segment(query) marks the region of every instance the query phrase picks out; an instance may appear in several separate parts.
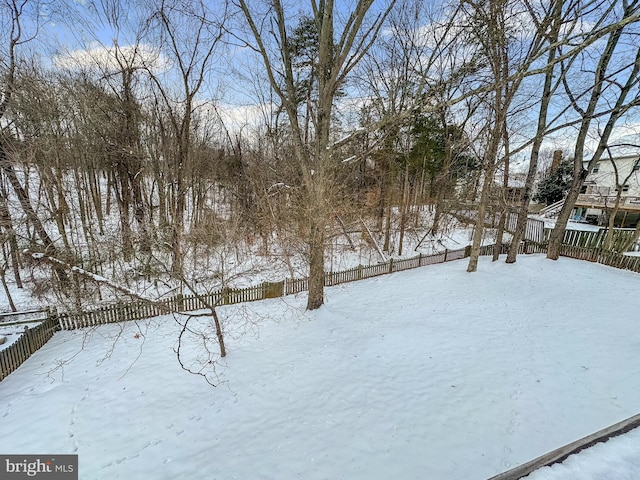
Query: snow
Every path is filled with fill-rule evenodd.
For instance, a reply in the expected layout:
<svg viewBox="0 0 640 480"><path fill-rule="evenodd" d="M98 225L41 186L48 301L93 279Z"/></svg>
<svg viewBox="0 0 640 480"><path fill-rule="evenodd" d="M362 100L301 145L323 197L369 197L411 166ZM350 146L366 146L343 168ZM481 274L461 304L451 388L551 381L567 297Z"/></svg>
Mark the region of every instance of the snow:
<svg viewBox="0 0 640 480"><path fill-rule="evenodd" d="M22 289L17 287L14 281L7 279L7 284L13 301L18 311L30 310L40 308L44 308L47 306L35 299L34 298L27 289L23 288ZM7 313L12 312L4 290L0 291L0 292L0 311L3 313Z"/></svg>
<svg viewBox="0 0 640 480"><path fill-rule="evenodd" d="M571 221L567 223L566 229L568 230L591 231L596 232L600 231L603 227L596 225L595 225Z"/></svg>
<svg viewBox="0 0 640 480"><path fill-rule="evenodd" d="M206 317L191 319L191 335L182 354L190 367L209 374L217 389L181 369L175 355L179 326L172 316L60 333L0 384L1 451L5 453L78 453L81 478L101 479L284 478L327 479L485 479L638 413L640 386L640 333L636 295L640 277L630 272L564 258L554 262L539 256L520 257L514 266L481 258L479 272L467 274L465 261L446 263L328 288L325 307L306 313L304 294L219 309L227 334L228 357L212 365L204 363L209 358L199 333L211 330ZM636 464L632 473L638 479L640 471Z"/></svg>
<svg viewBox="0 0 640 480"><path fill-rule="evenodd" d="M4 325L0 322L0 338L4 337L6 340L4 343L0 344L0 351L4 350L17 341L24 333L26 328L34 328L42 322L34 322L30 323L15 325Z"/></svg>
<svg viewBox="0 0 640 480"><path fill-rule="evenodd" d="M4 350L16 342L24 333L26 328L32 329L41 324L43 319L47 316L46 312L39 310L23 310L18 312L4 313L0 313L0 340L5 337L5 342L0 344L0 351Z"/></svg>
<svg viewBox="0 0 640 480"><path fill-rule="evenodd" d="M589 224L580 222L568 221L566 227L567 230L593 231L597 232L603 227L596 225ZM531 215L530 218L531 218L543 221L545 228L554 228L557 220L556 218L549 218L544 216L538 215Z"/></svg>
<svg viewBox="0 0 640 480"><path fill-rule="evenodd" d="M21 337L24 332L22 329L22 331L11 329L13 330L7 331L5 327L5 329L0 329L0 342L2 338L6 339L4 343L0 344L0 351L4 350L13 344Z"/></svg>
<svg viewBox="0 0 640 480"><path fill-rule="evenodd" d="M242 288L256 285L264 281L271 282L293 277L302 278L308 275L308 247L285 231L269 236L266 242L258 236L245 237L239 234L214 249L203 248L192 252L191 258L185 258L185 274L199 293L207 293L221 288L223 283L234 288ZM92 277L95 282L86 282L87 295L79 299L62 297L46 287L50 282L50 268L45 264L52 259L37 253L32 258L43 261L39 267L31 269L24 279L25 288L19 290L10 275L7 280L9 290L18 310L54 306L61 312L77 309L77 300L87 309L122 301L122 289L111 288L114 281L141 296L155 300L164 299L179 292L181 286L162 272L162 268L149 278L139 271L143 268L138 261L119 263L107 262L98 266L96 270L80 272L84 278ZM399 255L400 245L398 228L400 220L398 208L393 210L390 248L388 254L395 259L414 257L420 253L426 255L463 248L470 243L472 228L463 226L453 217L441 216L439 232L435 235L428 235L417 249L418 244L433 223L433 210L422 205L417 212L412 210L404 237L402 255ZM381 260L359 221L346 224L351 244L346 238L341 228L336 223L327 244L325 266L328 271L338 271L377 263ZM484 229L483 244L495 243L495 230ZM97 250L106 252L121 240L107 235L105 247ZM8 311L11 306L0 288L0 311ZM112 218L106 229L107 233L117 231L118 218ZM373 229L377 241L382 244L383 238ZM365 219L372 229L375 219ZM169 266L170 260L157 258Z"/></svg>
<svg viewBox="0 0 640 480"><path fill-rule="evenodd" d="M604 443L600 443L567 458L564 462L539 469L526 477L527 480L599 480L603 479L626 480L637 480L640 470L640 427L622 436L613 438Z"/></svg>

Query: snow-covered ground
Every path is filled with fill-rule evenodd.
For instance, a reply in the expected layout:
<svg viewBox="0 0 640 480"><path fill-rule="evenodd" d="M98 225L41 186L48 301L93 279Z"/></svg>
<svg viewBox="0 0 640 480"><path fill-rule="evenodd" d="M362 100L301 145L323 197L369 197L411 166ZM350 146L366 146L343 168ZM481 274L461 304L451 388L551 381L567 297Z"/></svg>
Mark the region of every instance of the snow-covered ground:
<svg viewBox="0 0 640 480"><path fill-rule="evenodd" d="M26 328L33 328L41 324L42 320L46 318L47 314L41 311L22 311L14 313L4 313L0 314L0 343L0 351L7 348L17 341L24 333Z"/></svg>
<svg viewBox="0 0 640 480"><path fill-rule="evenodd" d="M640 476L640 427L622 436L613 438L604 443L600 443L567 458L564 462L541 468L527 476L525 480L637 480Z"/></svg>
<svg viewBox="0 0 640 480"><path fill-rule="evenodd" d="M261 241L244 239L240 241L234 240L185 261L186 276L201 293L216 290L223 284L237 288L252 286L265 281L279 281L285 278L304 278L308 273L307 245L286 235L281 238L274 234L270 238L266 252ZM402 245L401 256L397 212L392 217L394 226L391 230L389 250L381 255L360 223L348 225L349 239L340 230L336 230L327 242L325 254L325 270L330 271L342 271L362 265L370 265L386 261L391 257L395 259L415 257L420 253L427 255L463 248L471 243L473 227L462 225L453 217L445 216L441 218L440 229L436 235L427 234L433 222L433 213L426 207L419 211L419 228L413 222L407 228ZM18 310L25 310L55 306L62 312L77 308L79 302L86 308L95 307L97 303L111 304L124 298L102 284L99 297L97 284L90 282L80 299L59 295L42 286L49 283L49 270L45 267L32 268L24 277L25 288L19 290L9 274L7 283L12 299ZM101 267L103 271L100 275L148 298L164 298L179 293L180 287L177 282L158 272L149 278L135 274L135 262L121 265L115 270ZM2 288L0 291L0 312L10 312L10 304ZM495 230L484 229L482 244L495 243ZM383 238L370 226L379 248L383 245Z"/></svg>
<svg viewBox="0 0 640 480"><path fill-rule="evenodd" d="M181 369L175 355L179 328L172 316L81 331L61 332L0 384L0 451L7 453L78 453L82 479L387 479L485 479L640 412L640 319L637 314L638 274L565 258L553 263L542 256L520 257L514 266L481 258L479 272L467 274L465 261L431 266L326 289L326 305L318 311L305 312L303 295L219 309L227 332L228 357L211 368L199 333L209 329L206 318L195 319L181 357L190 367L208 373L218 388Z"/></svg>
<svg viewBox="0 0 640 480"><path fill-rule="evenodd" d="M590 224L582 222L568 221L567 224L566 229L570 230L591 231L598 231L603 227L596 225ZM531 218L543 221L545 228L554 228L557 220L555 217L548 217L540 215L530 215L530 219Z"/></svg>

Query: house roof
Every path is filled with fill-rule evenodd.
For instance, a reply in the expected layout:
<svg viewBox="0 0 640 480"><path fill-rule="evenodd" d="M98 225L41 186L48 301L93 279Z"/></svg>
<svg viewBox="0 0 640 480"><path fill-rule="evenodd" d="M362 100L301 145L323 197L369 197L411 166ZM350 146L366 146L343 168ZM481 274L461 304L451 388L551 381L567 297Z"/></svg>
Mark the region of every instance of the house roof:
<svg viewBox="0 0 640 480"><path fill-rule="evenodd" d="M613 160L613 161L626 160L633 160L640 159L640 153L631 154L627 155L613 155L613 151L611 158L606 153L601 156L600 162L607 162ZM590 159L586 159L582 161L585 164L589 163Z"/></svg>

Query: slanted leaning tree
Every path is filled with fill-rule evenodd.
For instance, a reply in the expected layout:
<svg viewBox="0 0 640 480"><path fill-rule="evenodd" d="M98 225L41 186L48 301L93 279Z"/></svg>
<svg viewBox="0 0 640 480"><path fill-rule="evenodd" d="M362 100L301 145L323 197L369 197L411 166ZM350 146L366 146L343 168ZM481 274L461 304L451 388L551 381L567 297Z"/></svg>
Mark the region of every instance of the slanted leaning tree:
<svg viewBox="0 0 640 480"><path fill-rule="evenodd" d="M0 4L0 43L2 47L0 51L0 171L12 187L26 218L33 227L42 244L42 249L51 254L58 254L58 249L35 210L28 192L20 181L18 173L10 156L10 146L13 139L7 126L11 124L8 114L12 103L12 97L15 92L18 63L19 63L18 48L35 38L36 33L28 31L26 25L34 25L26 17L30 15L31 19L38 18L33 5L26 1L8 0ZM66 289L69 284L68 276L64 270L54 267L54 271L62 287ZM8 221L6 215L3 221Z"/></svg>
<svg viewBox="0 0 640 480"><path fill-rule="evenodd" d="M579 120L579 128L574 148L574 178L549 240L547 259L558 260L565 229L584 181L600 159L608 146L611 134L618 121L640 105L640 96L637 91L640 80L640 50L634 42L640 23L640 0L633 0L614 5L610 11L610 16L602 18L598 26L587 37L598 34L599 29L607 33L602 42L595 44L593 49L585 50L561 63L563 83L567 97ZM587 141L597 122L597 144L591 156L587 157L589 147ZM599 58L594 66L593 57ZM576 72L577 78L571 75L572 71Z"/></svg>
<svg viewBox="0 0 640 480"><path fill-rule="evenodd" d="M537 127L531 140L523 144L531 146L530 162L522 201L518 209L518 221L507 258L507 263L515 262L520 241L524 236L528 209L538 168L538 159L543 141L551 133L578 124L578 131L575 150L574 192L569 195L570 200L561 216L569 217L573 204L571 198L579 192L581 185L583 149L589 133L598 119L607 117L605 126L598 134L602 133L601 145L606 146L611 129L620 116L624 115L629 109L624 100L633 81L626 87L622 86L622 78L635 61L633 50L628 47L626 53L618 45L620 35L638 22L638 2L612 2L600 0L586 4L565 0L556 0L548 6L542 5L529 9L532 23L544 34L548 46L542 52L546 57L546 64L529 72L544 77L538 109ZM566 222L560 221L552 243L559 248ZM596 150L597 158L601 155L601 146ZM570 110L577 112L577 118L569 114ZM565 88L564 94L560 91L563 84Z"/></svg>
<svg viewBox="0 0 640 480"><path fill-rule="evenodd" d="M334 145L331 136L332 115L336 98L347 77L373 43L396 0L388 0L383 9L373 8L375 0L357 0L351 10L337 6L334 0L311 0L311 11L304 14L313 20L317 34L317 58L309 80L316 84L315 98L309 98L301 104L297 72L292 58L291 37L296 24L290 25L288 20L295 21L296 17L285 13L286 5L280 0L268 0L268 11L258 11L258 2L238 0L238 5L249 30L247 43L259 56L268 76L270 87L275 93L287 115L291 133L295 159L301 180L302 200L300 207L307 222L305 234L309 255L309 292L307 309L318 309L324 303L324 275L325 230L330 218L328 204L330 200ZM305 134L304 119L308 115L314 128L308 138Z"/></svg>

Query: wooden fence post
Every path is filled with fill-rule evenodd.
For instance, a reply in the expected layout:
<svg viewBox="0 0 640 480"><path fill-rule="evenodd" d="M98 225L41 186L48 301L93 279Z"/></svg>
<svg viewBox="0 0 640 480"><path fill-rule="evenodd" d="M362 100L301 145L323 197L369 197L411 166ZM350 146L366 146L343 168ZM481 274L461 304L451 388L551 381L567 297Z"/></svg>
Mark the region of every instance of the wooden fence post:
<svg viewBox="0 0 640 480"><path fill-rule="evenodd" d="M36 349L35 350L35 345L33 341L33 334L31 333L31 329L29 329L29 327L25 325L24 330L24 335L26 340L26 344L28 349L28 356L30 356Z"/></svg>
<svg viewBox="0 0 640 480"><path fill-rule="evenodd" d="M175 297L177 310L181 311L184 310L184 297L182 293L180 293Z"/></svg>
<svg viewBox="0 0 640 480"><path fill-rule="evenodd" d="M393 258L390 258L389 263L389 273L392 273L393 271Z"/></svg>
<svg viewBox="0 0 640 480"><path fill-rule="evenodd" d="M449 250L445 248L444 255L444 262L447 262L448 251Z"/></svg>
<svg viewBox="0 0 640 480"><path fill-rule="evenodd" d="M230 291L229 287L224 287L222 290L222 295L223 299L221 303L221 305L229 305L229 291Z"/></svg>
<svg viewBox="0 0 640 480"><path fill-rule="evenodd" d="M470 257L471 253L471 245L467 245L466 247L465 245L464 257L462 258L466 258Z"/></svg>
<svg viewBox="0 0 640 480"><path fill-rule="evenodd" d="M262 282L262 299L271 298L275 298L282 297L284 293L284 281L279 282Z"/></svg>
<svg viewBox="0 0 640 480"><path fill-rule="evenodd" d="M422 262L423 254L420 252L418 256L418 266L420 267L422 266Z"/></svg>
<svg viewBox="0 0 640 480"><path fill-rule="evenodd" d="M62 330L62 326L60 322L56 307L52 306L47 308L47 321L50 322L51 326L54 327L55 325L55 330L58 331L58 330Z"/></svg>

